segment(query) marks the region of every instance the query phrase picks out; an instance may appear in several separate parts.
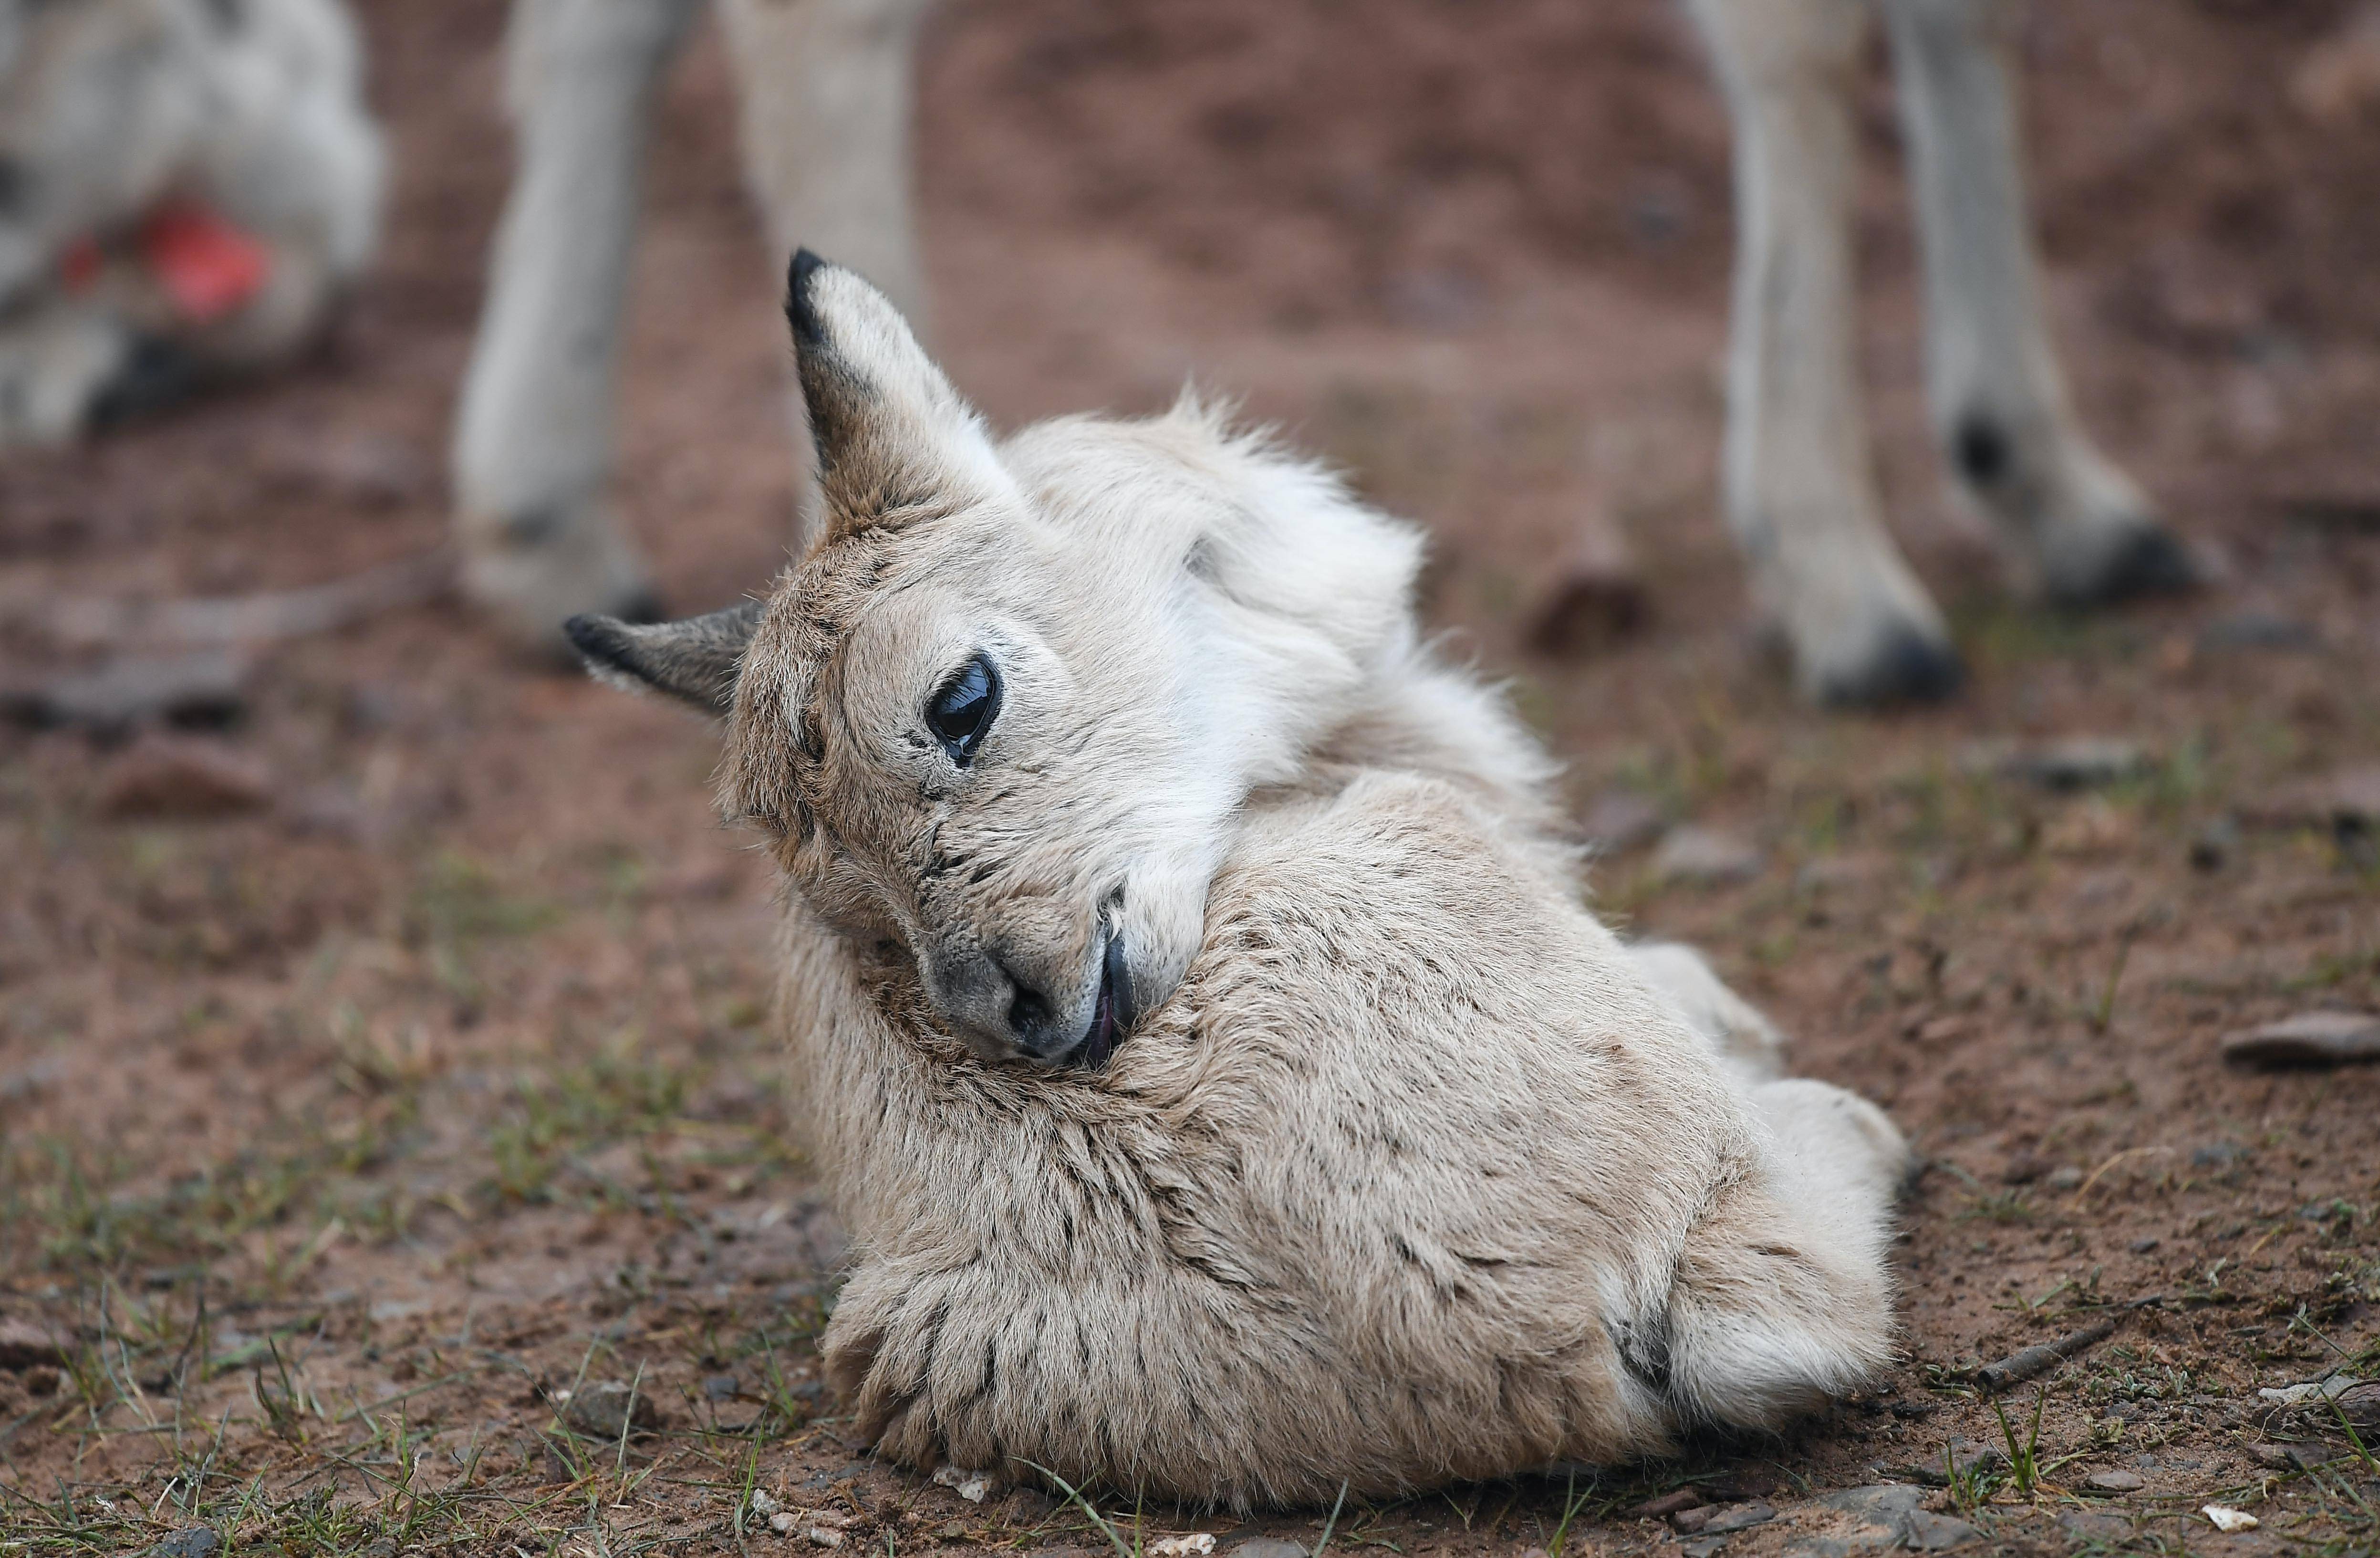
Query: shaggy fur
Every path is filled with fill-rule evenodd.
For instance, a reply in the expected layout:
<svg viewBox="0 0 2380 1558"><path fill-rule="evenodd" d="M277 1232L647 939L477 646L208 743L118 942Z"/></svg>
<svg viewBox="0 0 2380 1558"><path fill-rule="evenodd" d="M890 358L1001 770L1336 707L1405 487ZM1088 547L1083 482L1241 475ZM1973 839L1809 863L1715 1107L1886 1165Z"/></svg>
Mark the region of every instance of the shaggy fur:
<svg viewBox="0 0 2380 1558"><path fill-rule="evenodd" d="M1291 1503L1662 1452L1696 1424L1770 1430L1883 1366L1893 1334L1884 1251L1903 1145L1875 1107L1824 1083L1777 1078L1775 1032L1682 947L1624 947L1586 911L1547 784L1551 766L1492 694L1417 641L1409 602L1419 542L1317 469L1239 434L1193 402L1149 422L1061 419L995 444L880 296L848 272L800 262L794 285L797 353L819 418L827 527L757 614L734 678L722 806L764 832L788 880L779 995L803 1138L854 1238L854 1267L823 1344L832 1377L884 1454L1240 1506ZM1000 668L1001 712L964 765L927 728L929 700L978 654ZM580 622L581 641L633 644L601 667L710 704L708 674L673 681L669 632ZM1079 1061L1111 996L1139 1015L1103 1066ZM716 618L688 633L698 662L719 645Z"/></svg>
<svg viewBox="0 0 2380 1558"><path fill-rule="evenodd" d="M137 408L207 378L283 360L310 342L375 245L383 165L380 137L362 107L360 53L350 18L334 0L0 0L0 446L67 441L109 412ZM192 201L244 230L269 254L269 270L255 295L220 318L182 318L154 274L125 253L129 235L167 200ZM74 280L68 257L79 248L97 257L95 273Z"/></svg>

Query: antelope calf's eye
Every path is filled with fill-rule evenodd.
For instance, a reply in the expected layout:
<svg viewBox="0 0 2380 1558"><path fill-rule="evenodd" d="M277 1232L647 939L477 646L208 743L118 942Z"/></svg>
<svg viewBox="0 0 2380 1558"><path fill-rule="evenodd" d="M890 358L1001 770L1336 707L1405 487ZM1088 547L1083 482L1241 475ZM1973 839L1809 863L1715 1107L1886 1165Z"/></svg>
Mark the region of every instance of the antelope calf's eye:
<svg viewBox="0 0 2380 1558"><path fill-rule="evenodd" d="M995 719L1001 706L1002 688L997 670L988 657L978 652L946 681L929 701L926 712L927 724L955 762L963 766L970 762Z"/></svg>

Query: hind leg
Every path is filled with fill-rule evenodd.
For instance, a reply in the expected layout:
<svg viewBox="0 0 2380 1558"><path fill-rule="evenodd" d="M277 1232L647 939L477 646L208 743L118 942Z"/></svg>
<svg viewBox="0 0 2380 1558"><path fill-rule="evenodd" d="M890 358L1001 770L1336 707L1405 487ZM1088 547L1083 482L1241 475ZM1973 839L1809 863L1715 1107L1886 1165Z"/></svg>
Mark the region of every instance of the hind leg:
<svg viewBox="0 0 2380 1558"><path fill-rule="evenodd" d="M1755 1087L1749 1096L1769 1136L1761 1172L1724 1187L1689 1236L1670 1296L1668 1397L1684 1421L1747 1430L1773 1430L1834 1397L1863 1387L1889 1364L1893 1344L1892 1284L1885 1259L1891 1233L1891 1207L1907 1150L1899 1132L1875 1105L1826 1083L1793 1078Z"/></svg>
<svg viewBox="0 0 2380 1558"><path fill-rule="evenodd" d="M1742 1087L1749 1088L1776 1079L1781 1074L1783 1037L1766 1016L1722 982L1696 949L1677 943L1642 943L1626 948L1639 973L1712 1048L1714 1057Z"/></svg>
<svg viewBox="0 0 2380 1558"><path fill-rule="evenodd" d="M2045 323L2024 200L2005 0L1897 0L1885 7L1912 157L1925 263L1929 394L1939 441L1961 491L2031 555L2043 588L2054 599L2078 603L2185 586L2193 567L2133 482L2099 453L2076 419Z"/></svg>

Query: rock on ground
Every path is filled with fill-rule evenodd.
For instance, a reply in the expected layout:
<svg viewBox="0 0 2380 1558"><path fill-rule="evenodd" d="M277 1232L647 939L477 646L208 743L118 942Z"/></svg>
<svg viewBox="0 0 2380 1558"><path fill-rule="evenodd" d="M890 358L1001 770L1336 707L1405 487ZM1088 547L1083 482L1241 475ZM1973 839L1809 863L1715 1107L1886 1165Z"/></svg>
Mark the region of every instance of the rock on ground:
<svg viewBox="0 0 2380 1558"><path fill-rule="evenodd" d="M269 770L256 758L218 740L152 734L138 739L108 765L99 783L97 809L101 816L113 820L199 819L225 816L261 809L272 798L273 782Z"/></svg>
<svg viewBox="0 0 2380 1558"><path fill-rule="evenodd" d="M648 1431L660 1427L659 1409L649 1394L625 1382L612 1381L585 1384L570 1394L563 1408L564 1420L577 1430L601 1440L616 1441L628 1431Z"/></svg>
<svg viewBox="0 0 2380 1558"><path fill-rule="evenodd" d="M1758 875L1766 862L1760 851L1746 842L1720 832L1689 823L1671 828L1654 853L1649 868L1658 879L1712 884L1742 882Z"/></svg>
<svg viewBox="0 0 2380 1558"><path fill-rule="evenodd" d="M2237 1064L2264 1066L2330 1065L2380 1060L2380 1014L2335 1011L2311 1011L2227 1036L2221 1043L2225 1058Z"/></svg>

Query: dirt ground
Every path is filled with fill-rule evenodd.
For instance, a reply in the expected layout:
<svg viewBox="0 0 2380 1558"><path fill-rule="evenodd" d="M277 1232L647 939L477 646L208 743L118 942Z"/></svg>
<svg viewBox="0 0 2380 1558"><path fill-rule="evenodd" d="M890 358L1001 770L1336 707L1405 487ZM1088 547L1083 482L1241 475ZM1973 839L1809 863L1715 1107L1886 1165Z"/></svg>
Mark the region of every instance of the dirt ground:
<svg viewBox="0 0 2380 1558"><path fill-rule="evenodd" d="M1237 394L1439 538L1430 611L1452 645L1495 671L1567 761L1606 912L1632 931L1693 939L1795 1036L1798 1066L1882 1100L1926 1155L1899 1248L1908 1359L1882 1387L1779 1442L1697 1444L1687 1458L1257 1519L1097 1500L1124 1542L1193 1532L1427 1554L1577 1551L1838 1558L1871 1539L2047 1552L2371 1552L2380 1465L2258 1390L2380 1368L2380 1068L2256 1072L2220 1058L2225 1034L2312 1008L2380 1009L2380 109L2319 87L2351 13L2335 0L2106 0L2038 6L2025 35L2050 298L2086 419L2222 572L2195 598L2085 620L2046 614L2002 586L1973 526L1947 506L1923 430L1912 262L1888 89L1875 81L1860 232L1879 462L1904 543L1951 612L1973 676L1949 707L1867 718L1803 709L1756 632L1713 503L1729 233L1725 124L1685 27L1660 0L953 0L922 62L922 178L940 351L994 419L1160 406L1186 378ZM158 734L0 726L0 1552L135 1552L201 1525L239 1553L1104 1550L1087 1513L1029 1488L953 1490L875 1464L818 1386L812 1340L832 1301L840 1235L779 1137L783 1077L762 1024L771 882L706 807L713 736L695 720L516 660L456 605L434 602L261 651L175 782ZM321 360L67 454L0 469L0 655L13 682L95 665L91 603L300 587L433 548L443 528L443 444L507 164L497 103L502 8L485 0L365 0L398 177L386 256ZM738 190L722 60L706 33L662 96L626 386L620 495L676 608L710 608L761 582L783 556L793 490L771 273ZM1528 654L1520 627L1567 537L1603 516L1643 559L1650 627L1561 660ZM1979 1367L2106 1320L2114 1330L2037 1378L1994 1394ZM1825 1495L1884 1481L1919 1488L1844 1509ZM1682 1488L1718 1517L1634 1513ZM2204 1504L2247 1510L2261 1528L2220 1536ZM797 1516L771 1531L748 1489Z"/></svg>

